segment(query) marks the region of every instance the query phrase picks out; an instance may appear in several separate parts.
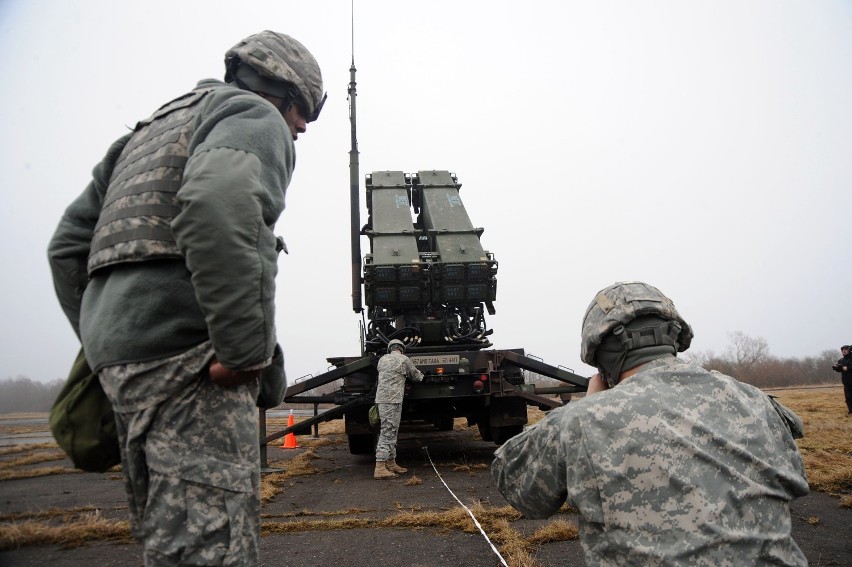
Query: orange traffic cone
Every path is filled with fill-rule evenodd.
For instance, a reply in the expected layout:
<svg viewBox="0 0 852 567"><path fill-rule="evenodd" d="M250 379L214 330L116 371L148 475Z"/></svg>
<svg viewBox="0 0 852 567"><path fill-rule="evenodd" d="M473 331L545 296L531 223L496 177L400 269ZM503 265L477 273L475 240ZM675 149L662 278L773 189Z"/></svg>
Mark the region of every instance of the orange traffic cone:
<svg viewBox="0 0 852 567"><path fill-rule="evenodd" d="M297 439L295 434L292 431L285 436L284 442L281 446L281 448L286 449L292 449L301 447L297 443ZM295 424L294 416L292 410L290 410L287 426L290 427Z"/></svg>

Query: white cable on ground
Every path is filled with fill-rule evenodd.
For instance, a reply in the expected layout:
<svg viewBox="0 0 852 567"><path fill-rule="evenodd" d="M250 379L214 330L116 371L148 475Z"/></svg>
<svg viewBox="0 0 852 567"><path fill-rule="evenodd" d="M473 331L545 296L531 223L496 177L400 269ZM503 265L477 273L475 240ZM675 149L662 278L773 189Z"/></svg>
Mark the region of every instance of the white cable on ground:
<svg viewBox="0 0 852 567"><path fill-rule="evenodd" d="M493 551L497 556L504 567L508 567L507 563L491 541L470 509L461 502L452 491L441 476L433 462L428 451L428 447L424 446L423 448L436 474L450 494L467 512L472 519L475 525L479 530Z"/></svg>

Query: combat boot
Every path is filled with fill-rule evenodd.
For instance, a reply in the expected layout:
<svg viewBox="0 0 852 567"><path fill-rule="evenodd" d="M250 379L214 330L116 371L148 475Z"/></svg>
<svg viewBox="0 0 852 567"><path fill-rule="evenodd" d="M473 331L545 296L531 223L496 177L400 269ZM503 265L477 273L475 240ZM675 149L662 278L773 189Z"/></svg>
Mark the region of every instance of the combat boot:
<svg viewBox="0 0 852 567"><path fill-rule="evenodd" d="M376 465L374 475L374 479L388 479L397 478L398 475L392 471L388 469L386 461L376 461Z"/></svg>
<svg viewBox="0 0 852 567"><path fill-rule="evenodd" d="M396 463L395 459L389 459L386 463L386 468L390 471L396 473L402 474L408 472L408 469L404 468L400 466Z"/></svg>

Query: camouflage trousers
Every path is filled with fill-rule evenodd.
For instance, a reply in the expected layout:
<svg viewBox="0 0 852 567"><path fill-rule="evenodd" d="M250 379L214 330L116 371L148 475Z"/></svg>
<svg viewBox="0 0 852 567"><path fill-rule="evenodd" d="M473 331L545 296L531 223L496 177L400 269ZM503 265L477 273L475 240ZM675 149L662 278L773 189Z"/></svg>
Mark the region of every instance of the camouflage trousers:
<svg viewBox="0 0 852 567"><path fill-rule="evenodd" d="M146 567L180 565L253 566L258 565L259 523L259 454L256 401L257 385L223 388L211 383L206 370L213 353L209 342L175 357L149 362L107 367L99 372L100 380L115 409L132 530L135 537L143 542Z"/></svg>
<svg viewBox="0 0 852 567"><path fill-rule="evenodd" d="M376 461L385 461L396 458L396 446L402 410L402 403L377 403L381 423L380 432L376 450Z"/></svg>

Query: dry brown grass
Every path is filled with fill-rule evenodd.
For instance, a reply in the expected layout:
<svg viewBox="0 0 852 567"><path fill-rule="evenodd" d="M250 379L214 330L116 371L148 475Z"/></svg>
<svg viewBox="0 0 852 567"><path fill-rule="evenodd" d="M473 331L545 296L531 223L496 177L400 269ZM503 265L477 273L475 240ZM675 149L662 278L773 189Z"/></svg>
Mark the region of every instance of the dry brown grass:
<svg viewBox="0 0 852 567"><path fill-rule="evenodd" d="M60 545L64 547L76 547L92 541L108 541L132 542L128 521L110 520L103 518L97 510L81 509L81 513L66 510L62 511L51 511L41 514L36 519L26 519L20 522L4 523L0 526L0 551L14 549L25 546L46 545Z"/></svg>
<svg viewBox="0 0 852 567"><path fill-rule="evenodd" d="M47 453L31 453L21 458L9 460L0 460L0 471L17 468L22 466L45 462L61 460L66 458L65 454L61 451L52 451Z"/></svg>
<svg viewBox="0 0 852 567"><path fill-rule="evenodd" d="M518 520L521 516L514 508L508 506L497 508L486 508L479 503L470 508L492 541L499 545L499 550L510 566L515 567L536 567L540 565L533 555L539 545L555 541L563 541L577 538L578 530L576 525L561 518L557 517L528 537L511 527L510 521Z"/></svg>
<svg viewBox="0 0 852 567"><path fill-rule="evenodd" d="M530 425L536 423L545 417L546 413L540 409L536 407L528 407L528 421Z"/></svg>
<svg viewBox="0 0 852 567"><path fill-rule="evenodd" d="M404 484L404 485L409 486L415 486L423 484L423 480L417 476L413 474Z"/></svg>
<svg viewBox="0 0 852 567"><path fill-rule="evenodd" d="M36 433L40 433L44 431L44 427L39 424L22 425L12 426L3 423L0 427L0 432L7 435L16 435Z"/></svg>
<svg viewBox="0 0 852 567"><path fill-rule="evenodd" d="M11 446L0 449L0 456L2 456L24 452L29 452L41 449L55 449L59 447L54 441L49 443L33 444L24 444Z"/></svg>
<svg viewBox="0 0 852 567"><path fill-rule="evenodd" d="M453 466L452 469L455 472L463 472L474 473L477 471L488 469L489 465L484 463L476 463L472 464L468 463L461 463Z"/></svg>
<svg viewBox="0 0 852 567"><path fill-rule="evenodd" d="M11 470L0 471L0 481L13 480L27 478L33 478L61 474L75 474L82 473L82 471L65 467L44 467L40 468Z"/></svg>
<svg viewBox="0 0 852 567"><path fill-rule="evenodd" d="M852 416L848 416L843 397L842 386L833 388L782 390L772 392L779 401L797 413L803 420L805 428L805 437L797 441L805 463L808 480L811 490L823 491L836 496L852 496Z"/></svg>
<svg viewBox="0 0 852 567"><path fill-rule="evenodd" d="M526 538L520 533L512 528L508 520L504 519L499 519L491 525L490 539L494 542L499 544L499 551L506 561L511 567L540 567L540 565L536 560L532 554L533 547Z"/></svg>
<svg viewBox="0 0 852 567"><path fill-rule="evenodd" d="M346 439L342 439L335 437L327 437L329 436L317 438L301 437L298 442L303 444L307 447L316 448L335 445L347 442Z"/></svg>
<svg viewBox="0 0 852 567"><path fill-rule="evenodd" d="M421 508L407 509L399 509L394 515L378 519L351 519L328 521L300 520L293 522L269 522L264 524L264 528L279 533L299 531L350 529L363 526L367 522L376 527L418 529L431 527L451 531L462 531L468 533L479 533L467 512L460 507L441 510L425 510ZM501 520L511 519L515 520L520 519L521 514L509 506L497 508L491 507L484 507L480 502L471 506L471 510L483 527ZM300 515L319 515L306 512Z"/></svg>
<svg viewBox="0 0 852 567"><path fill-rule="evenodd" d="M314 465L313 461L319 458L316 454L313 449L308 449L300 455L298 455L287 461L276 461L269 465L274 468L284 468L282 472L266 474L262 476L260 492L262 504L268 502L278 494L283 491L286 483L291 478L316 474L323 472Z"/></svg>
<svg viewBox="0 0 852 567"><path fill-rule="evenodd" d="M398 507L397 513L388 517L375 519L350 517L338 520L300 520L284 522L263 522L263 535L290 533L305 531L329 531L364 528L423 529L431 528L446 532L457 531L468 533L480 533L468 514L462 507L440 510L431 510L420 507L405 509ZM478 502L470 506L472 512L492 541L499 546L500 551L511 567L540 567L532 554L536 546L549 542L576 538L577 528L571 523L561 519L556 519L528 538L512 528L510 522L521 518L521 514L510 506L490 507Z"/></svg>
<svg viewBox="0 0 852 567"><path fill-rule="evenodd" d="M348 529L354 529L372 527L376 526L376 522L369 519L351 518L340 520L301 520L289 522L262 522L261 533L262 536L273 534L281 534L311 531L334 531Z"/></svg>
<svg viewBox="0 0 852 567"><path fill-rule="evenodd" d="M70 517L76 514L80 514L90 512L95 512L99 509L93 506L85 506L69 509L61 509L53 508L43 511L12 514L0 514L0 522L14 522L24 520L31 520L38 519L42 520L60 517Z"/></svg>
<svg viewBox="0 0 852 567"><path fill-rule="evenodd" d="M348 508L349 509L330 511L318 511L302 510L285 513L273 514L261 514L261 519L286 518L292 518L312 516L319 517L352 516L351 515L373 512L376 511L371 509Z"/></svg>
<svg viewBox="0 0 852 567"><path fill-rule="evenodd" d="M12 480L62 474L72 474L82 472L71 467L69 462L67 466L43 467L30 467L35 464L54 461L62 461L67 458L61 450L57 450L57 445L53 443L43 443L41 444L28 444L16 445L5 449L0 453L0 457L9 457L11 458L0 458L0 481ZM10 456L19 455L15 457Z"/></svg>
<svg viewBox="0 0 852 567"><path fill-rule="evenodd" d="M579 529L576 523L561 518L557 518L534 532L528 539L529 542L535 544L543 544L558 541L565 541L575 539L579 536Z"/></svg>

